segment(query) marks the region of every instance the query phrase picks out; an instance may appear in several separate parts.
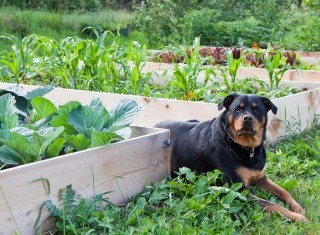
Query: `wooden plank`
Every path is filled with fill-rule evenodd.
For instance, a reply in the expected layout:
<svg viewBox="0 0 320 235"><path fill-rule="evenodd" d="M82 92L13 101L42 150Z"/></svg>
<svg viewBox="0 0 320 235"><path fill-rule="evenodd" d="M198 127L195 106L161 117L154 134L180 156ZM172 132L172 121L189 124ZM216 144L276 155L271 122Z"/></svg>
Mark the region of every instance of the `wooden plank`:
<svg viewBox="0 0 320 235"><path fill-rule="evenodd" d="M308 51L295 51L297 52L295 53L301 57L316 57L320 58L320 52Z"/></svg>
<svg viewBox="0 0 320 235"><path fill-rule="evenodd" d="M142 72L153 72L157 74L155 77L156 83L162 85L164 84L163 79L161 75L163 74L166 69L167 71L165 78L170 79L172 76L172 72L173 68L177 65L181 68L187 65L181 64L174 64L162 63L146 62L142 68ZM292 70L292 69L285 72L282 80L287 81L293 81L314 82L320 82L320 71L314 70ZM237 78L241 79L249 77L257 77L261 79L265 79L268 80L269 78L267 70L265 68L243 67L239 67L237 74ZM205 72L201 71L198 77L198 79L200 82L204 80ZM216 69L217 74L220 75L220 70ZM203 66L206 67L213 67L211 66Z"/></svg>
<svg viewBox="0 0 320 235"><path fill-rule="evenodd" d="M56 204L57 200L58 190L71 183L77 193L89 198L95 194L114 191L108 195L109 200L118 204L125 202L126 200L142 190L144 186L159 180L168 175L170 171L170 162L169 149L163 148L163 142L169 138L169 133L167 130L157 129L153 133L105 146L78 152L55 158L0 171L0 219L1 229L0 234L12 234L15 230L21 234L34 234L33 227L43 202L49 198L41 181L34 181L41 178L47 179L50 183L50 197ZM42 216L42 222L50 214L44 209ZM43 230L49 229L44 225Z"/></svg>
<svg viewBox="0 0 320 235"><path fill-rule="evenodd" d="M300 59L301 61L306 63L309 64L317 65L319 63L320 57L300 57Z"/></svg>
<svg viewBox="0 0 320 235"><path fill-rule="evenodd" d="M94 98L100 98L104 106L110 107L123 99L131 99L136 101L143 109L135 119L133 125L145 127L152 127L157 123L163 120L171 119L180 120L184 120L193 119L195 114L194 110L197 110L197 116L205 118L205 119L213 117L219 114L217 107L209 103L174 100L170 99L152 98L140 96L117 94L101 92L97 92L78 90L56 88L45 96L47 98L57 105L63 104L69 101L76 100L84 104L89 103ZM38 86L27 86L25 85L23 90L28 91L36 88ZM13 84L0 83L0 88L5 88Z"/></svg>
<svg viewBox="0 0 320 235"><path fill-rule="evenodd" d="M94 97L100 97L104 105L108 107L122 99L131 99L136 100L138 104L142 106L143 110L135 120L133 124L135 125L147 127L152 127L157 123L164 120L184 120L197 119L201 121L209 120L219 115L217 104L176 100L168 99L152 98L137 96L117 94L98 92L94 92L75 90L62 89L56 88L46 96L49 98L56 104L62 104L70 100L78 100L83 103L87 103ZM301 128L304 129L307 125L313 119L316 114L320 114L319 108L319 102L318 95L320 88L315 89L303 92L278 99L274 99L273 101L278 107L278 114L275 116L271 114L269 116L268 131L267 136L270 141L276 141L279 137L283 136L289 131L285 129L285 124L288 126L296 124L301 118ZM26 90L35 88L32 86L26 86ZM5 87L9 84L0 84L0 87ZM285 123L280 122L275 124L276 120L281 120ZM317 84L314 85L316 88Z"/></svg>
<svg viewBox="0 0 320 235"><path fill-rule="evenodd" d="M274 99L273 102L278 108L278 113L275 115L269 114L269 117L267 129L267 139L271 142L275 142L280 138L290 133L298 133L304 130L309 127L314 123L318 121L320 113L320 88L307 91L285 97Z"/></svg>
<svg viewBox="0 0 320 235"><path fill-rule="evenodd" d="M317 57L319 58L320 56L320 52L312 51L295 51L297 55L299 55L301 57ZM151 55L153 55L157 53L164 52L164 50L147 50L149 51ZM224 48L226 48L225 46ZM290 53L290 50L289 51Z"/></svg>

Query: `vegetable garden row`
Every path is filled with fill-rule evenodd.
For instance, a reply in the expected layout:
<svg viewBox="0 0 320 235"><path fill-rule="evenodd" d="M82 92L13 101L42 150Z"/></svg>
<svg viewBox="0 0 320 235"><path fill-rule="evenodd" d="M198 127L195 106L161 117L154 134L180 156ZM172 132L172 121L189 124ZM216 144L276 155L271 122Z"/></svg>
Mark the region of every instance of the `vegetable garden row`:
<svg viewBox="0 0 320 235"><path fill-rule="evenodd" d="M285 55L278 49L270 48L265 51L248 49L249 53L261 56L265 68L240 68L248 56L247 52L233 49L226 52L223 63L216 66L209 66L216 58L202 57L198 38L194 42L192 49L170 48L173 52L182 56L184 64L173 65L162 63L148 62L155 56L135 42L128 48L118 46L116 37L112 45L108 47L104 46L105 34L97 35L97 41L69 38L59 42L49 38L35 35L25 38L21 41L10 35L1 39L13 41L12 51L3 54L0 61L1 74L4 82L40 85L52 85L63 88L38 87L25 85L8 89L13 84L1 83L1 109L0 160L3 164L0 174L0 222L7 225L3 234L17 231L21 234L30 234L37 227L43 231L51 227L52 223L43 223L49 215L47 211L41 209L41 204L49 198L55 203L58 203L59 190L70 183L76 192L87 198L108 191L115 191L107 195L109 200L118 204L126 201L134 194L141 191L144 185L158 181L170 173L170 148L168 144L169 135L168 131L151 128L158 122L168 119L186 120L191 119L208 120L218 115L217 101L230 92L253 93L270 97L278 108L278 114L269 116L267 139L272 142L289 133L299 132L315 123L319 114L320 90L319 70L301 71L296 65L303 63L288 63ZM317 59L312 59L312 65L302 67L318 69L319 63ZM104 107L115 107L107 111ZM130 123L139 127L128 127ZM241 69L246 71L240 77ZM304 80L307 73L311 76Z"/></svg>

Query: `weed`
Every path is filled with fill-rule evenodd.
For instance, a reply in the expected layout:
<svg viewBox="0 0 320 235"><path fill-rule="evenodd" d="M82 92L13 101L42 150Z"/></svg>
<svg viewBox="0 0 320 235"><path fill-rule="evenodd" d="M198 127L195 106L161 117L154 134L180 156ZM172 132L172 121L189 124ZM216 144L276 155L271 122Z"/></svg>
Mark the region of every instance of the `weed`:
<svg viewBox="0 0 320 235"><path fill-rule="evenodd" d="M320 182L318 178L320 171L320 160L318 155L320 146L320 130L318 126L313 126L311 130L288 137L277 144L276 148L268 148L268 154L269 158L267 170L269 176L282 187L291 192L293 196L307 208L307 216L311 221L305 224L293 223L288 223L287 219L275 214L268 214L255 204L249 202L246 196L246 192L237 192L241 185L236 184L228 188L221 185L222 175L218 170L198 175L186 168L181 168L177 177L171 180L165 179L151 186L146 186L145 190L131 199L126 205L121 207L108 203L96 196L95 199L85 200L79 195L75 196L73 191L69 186L61 192L66 195L60 197L62 204L62 209L56 208L50 200L45 203L57 221L57 230L66 234L84 233L86 232L108 234L226 234L317 234L319 227L319 216L318 209L320 201L316 196L320 193L319 188ZM253 190L255 194L284 206L281 201L268 193L257 190ZM69 197L73 200L64 200ZM92 205L97 206L94 210Z"/></svg>

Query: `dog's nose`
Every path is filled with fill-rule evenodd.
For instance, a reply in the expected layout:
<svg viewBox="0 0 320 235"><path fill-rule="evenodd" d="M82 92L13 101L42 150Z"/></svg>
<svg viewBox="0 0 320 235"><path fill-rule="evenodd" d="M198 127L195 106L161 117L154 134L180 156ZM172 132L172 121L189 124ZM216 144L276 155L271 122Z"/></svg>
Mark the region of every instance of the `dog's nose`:
<svg viewBox="0 0 320 235"><path fill-rule="evenodd" d="M243 118L244 121L247 122L251 122L252 120L252 116L248 115L245 115Z"/></svg>

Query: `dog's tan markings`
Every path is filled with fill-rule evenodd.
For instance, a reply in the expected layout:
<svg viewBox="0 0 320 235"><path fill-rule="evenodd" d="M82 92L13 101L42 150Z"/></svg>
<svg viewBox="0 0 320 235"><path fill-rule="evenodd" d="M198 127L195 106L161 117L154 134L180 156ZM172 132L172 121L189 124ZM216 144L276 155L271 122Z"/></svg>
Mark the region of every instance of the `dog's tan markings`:
<svg viewBox="0 0 320 235"><path fill-rule="evenodd" d="M243 115L239 116L234 122L234 126L235 130L239 130L242 129L243 125Z"/></svg>
<svg viewBox="0 0 320 235"><path fill-rule="evenodd" d="M295 200L290 194L289 192L288 192L284 189L270 180L270 179L265 178L264 180L259 182L257 185L260 189L262 189L271 193L283 201L288 205L289 205L292 210L293 211L300 214L304 214L306 212L305 211Z"/></svg>
<svg viewBox="0 0 320 235"><path fill-rule="evenodd" d="M256 185L260 188L271 193L289 205L293 212L281 206L266 200L260 198L249 193L248 196L258 202L259 205L264 209L271 212L277 212L288 218L293 221L307 221L304 215L304 210L292 197L288 192L279 186L274 183L265 176L264 171L254 170L244 167L240 167L235 170L237 174L243 182L244 187L248 188L251 185Z"/></svg>
<svg viewBox="0 0 320 235"><path fill-rule="evenodd" d="M235 142L243 146L253 148L258 146L262 144L264 131L264 126L266 122L266 118L264 117L261 123L257 121L254 117L252 121L253 123L253 128L256 132L256 134L254 135L239 135L237 131L243 128L243 116L241 116L231 123L229 119L229 121L231 133L234 143Z"/></svg>
<svg viewBox="0 0 320 235"><path fill-rule="evenodd" d="M233 116L230 114L228 117L229 126L230 125L234 124L233 123Z"/></svg>
<svg viewBox="0 0 320 235"><path fill-rule="evenodd" d="M256 108L257 106L257 104L256 103L252 103L252 108Z"/></svg>
<svg viewBox="0 0 320 235"><path fill-rule="evenodd" d="M246 105L244 103L240 103L239 107L242 108Z"/></svg>
<svg viewBox="0 0 320 235"><path fill-rule="evenodd" d="M294 212L290 211L287 209L281 206L266 200L260 198L250 193L247 196L257 202L262 208L270 212L277 212L293 221L299 221L306 222L308 221L306 217L304 215Z"/></svg>
<svg viewBox="0 0 320 235"><path fill-rule="evenodd" d="M237 176L238 175L242 181L244 185L244 187L248 187L253 184L256 184L261 181L265 179L265 177L264 170L261 171L257 170L253 170L248 168L242 167L240 167L236 169Z"/></svg>

